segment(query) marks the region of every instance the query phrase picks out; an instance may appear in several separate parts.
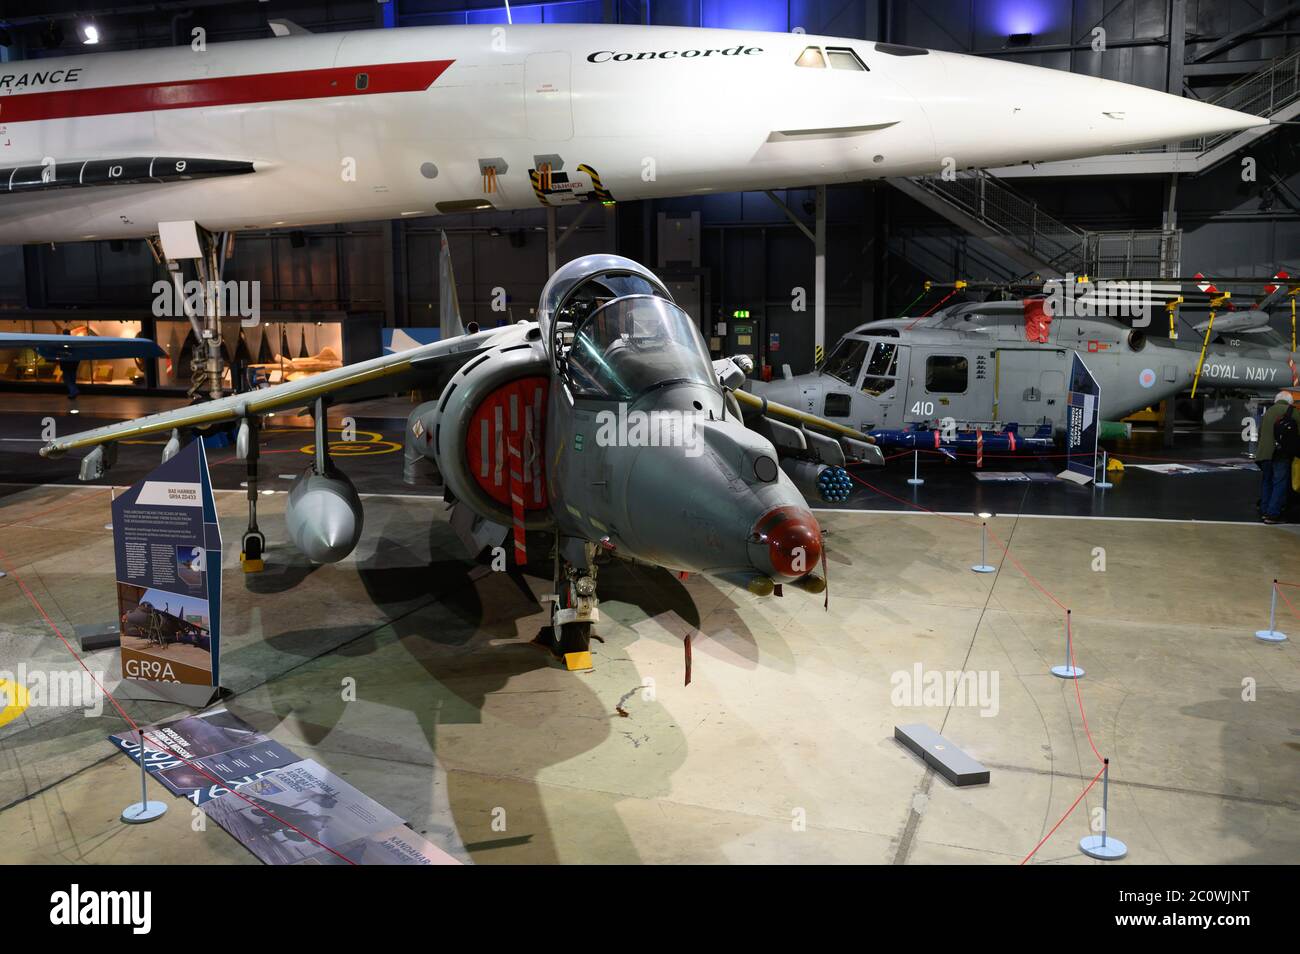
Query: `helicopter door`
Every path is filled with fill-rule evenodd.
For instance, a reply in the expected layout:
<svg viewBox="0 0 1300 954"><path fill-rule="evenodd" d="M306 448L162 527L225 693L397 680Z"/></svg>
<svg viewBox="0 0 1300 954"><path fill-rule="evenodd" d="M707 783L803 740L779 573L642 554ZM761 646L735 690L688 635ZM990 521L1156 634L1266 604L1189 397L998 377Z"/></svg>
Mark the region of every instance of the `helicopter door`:
<svg viewBox="0 0 1300 954"><path fill-rule="evenodd" d="M985 423L993 420L992 356L988 351L935 349L918 350L912 363L904 421L908 423L929 422L936 424L949 416L960 424L970 422Z"/></svg>
<svg viewBox="0 0 1300 954"><path fill-rule="evenodd" d="M895 341L877 341L864 365L859 387L860 397L855 402L855 409L860 410L856 424L861 430L866 431L879 427L895 426L898 418L897 407L906 397L910 348Z"/></svg>
<svg viewBox="0 0 1300 954"><path fill-rule="evenodd" d="M1053 350L1000 349L995 360L996 397L994 420L1001 424L1015 423L1025 427L1058 417L1063 393L1064 370L1067 366L1065 352Z"/></svg>

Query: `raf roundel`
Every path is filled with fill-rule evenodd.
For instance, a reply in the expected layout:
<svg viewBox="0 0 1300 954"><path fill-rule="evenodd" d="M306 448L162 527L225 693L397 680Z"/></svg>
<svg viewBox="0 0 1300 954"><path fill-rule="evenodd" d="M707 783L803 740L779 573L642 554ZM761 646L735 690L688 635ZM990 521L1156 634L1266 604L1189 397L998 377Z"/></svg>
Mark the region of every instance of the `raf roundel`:
<svg viewBox="0 0 1300 954"><path fill-rule="evenodd" d="M1156 375L1153 369L1145 368L1140 372L1138 380L1141 386L1148 389L1154 386L1156 379Z"/></svg>

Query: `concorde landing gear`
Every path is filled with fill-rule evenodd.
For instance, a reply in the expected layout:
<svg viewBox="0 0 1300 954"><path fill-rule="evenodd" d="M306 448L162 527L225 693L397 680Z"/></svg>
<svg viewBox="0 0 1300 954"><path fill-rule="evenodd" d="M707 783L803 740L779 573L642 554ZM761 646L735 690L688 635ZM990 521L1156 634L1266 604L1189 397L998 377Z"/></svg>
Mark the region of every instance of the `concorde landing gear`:
<svg viewBox="0 0 1300 954"><path fill-rule="evenodd" d="M551 597L552 612L549 638L542 639L570 671L593 669L590 647L593 625L599 621L598 599L596 595L596 582L595 545L582 541L566 540L557 545L554 577L555 595ZM563 556L563 550L575 550L581 546L580 563L571 562Z"/></svg>

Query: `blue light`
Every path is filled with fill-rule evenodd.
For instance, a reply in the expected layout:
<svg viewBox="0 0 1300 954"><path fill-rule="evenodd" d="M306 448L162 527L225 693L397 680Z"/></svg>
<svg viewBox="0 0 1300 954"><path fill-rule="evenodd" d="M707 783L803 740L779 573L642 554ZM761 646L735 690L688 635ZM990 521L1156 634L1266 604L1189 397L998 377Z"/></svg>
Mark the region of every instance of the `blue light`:
<svg viewBox="0 0 1300 954"><path fill-rule="evenodd" d="M559 0L561 2L525 4L511 4L510 11L512 24L569 23L602 22L603 15L600 0ZM493 7L466 10L462 13L448 14L409 14L409 19L431 19L435 22L463 22L467 24L508 24L505 5L502 3Z"/></svg>
<svg viewBox="0 0 1300 954"><path fill-rule="evenodd" d="M996 35L1007 36L1018 34L1031 34L1039 36L1049 31L1052 20L1052 7L1056 5L1050 0L1004 0L1004 2L994 5L990 12L993 23L993 31Z"/></svg>
<svg viewBox="0 0 1300 954"><path fill-rule="evenodd" d="M466 11L465 20L466 24L505 24L509 22L516 24L534 24L543 22L543 15L544 5L517 6L511 5L511 21L508 21L504 4L496 8Z"/></svg>
<svg viewBox="0 0 1300 954"><path fill-rule="evenodd" d="M700 0L700 25L704 27L788 33L790 25L788 3L782 0Z"/></svg>

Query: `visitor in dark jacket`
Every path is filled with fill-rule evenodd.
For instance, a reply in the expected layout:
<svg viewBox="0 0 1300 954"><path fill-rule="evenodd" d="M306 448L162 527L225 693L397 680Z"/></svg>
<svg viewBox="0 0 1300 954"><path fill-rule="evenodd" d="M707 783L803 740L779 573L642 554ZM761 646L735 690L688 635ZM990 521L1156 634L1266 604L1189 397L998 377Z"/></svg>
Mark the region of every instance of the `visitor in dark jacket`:
<svg viewBox="0 0 1300 954"><path fill-rule="evenodd" d="M1260 503L1262 518L1266 524L1280 523L1290 482L1292 461L1296 455L1293 442L1286 442L1292 446L1278 446L1278 423L1284 419L1288 422L1283 428L1283 432L1300 430L1300 413L1293 408L1293 396L1287 391L1280 391L1277 395L1274 404L1263 414L1258 433L1259 440L1256 461L1262 473Z"/></svg>

